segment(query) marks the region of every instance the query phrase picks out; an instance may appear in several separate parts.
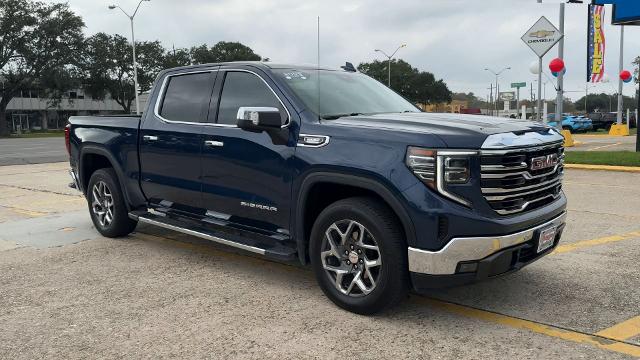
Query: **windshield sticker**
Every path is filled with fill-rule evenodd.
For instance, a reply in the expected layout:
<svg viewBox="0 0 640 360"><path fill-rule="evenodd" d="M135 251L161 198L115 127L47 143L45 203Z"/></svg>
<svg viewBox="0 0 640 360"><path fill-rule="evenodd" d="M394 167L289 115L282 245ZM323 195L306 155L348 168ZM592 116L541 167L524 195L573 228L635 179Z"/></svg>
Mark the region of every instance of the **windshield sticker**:
<svg viewBox="0 0 640 360"><path fill-rule="evenodd" d="M308 77L304 74L300 72L289 72L283 74L287 80L291 80L295 79L306 80Z"/></svg>

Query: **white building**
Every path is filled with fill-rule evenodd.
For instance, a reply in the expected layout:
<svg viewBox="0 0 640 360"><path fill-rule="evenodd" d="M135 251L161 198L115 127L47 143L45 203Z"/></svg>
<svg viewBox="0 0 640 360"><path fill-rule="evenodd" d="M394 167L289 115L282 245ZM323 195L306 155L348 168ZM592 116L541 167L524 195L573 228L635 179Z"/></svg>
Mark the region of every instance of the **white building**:
<svg viewBox="0 0 640 360"><path fill-rule="evenodd" d="M68 91L57 106L52 107L50 103L50 99L40 97L39 91L29 90L23 90L20 94L12 99L8 105L7 110L7 118L10 129L12 133L52 129L63 129L67 122L69 116L86 115L102 115L123 113L122 107L116 103L116 101L108 97L103 100L95 100L81 90L76 90ZM146 102L146 94L141 95L141 109ZM131 110L135 112L135 100Z"/></svg>

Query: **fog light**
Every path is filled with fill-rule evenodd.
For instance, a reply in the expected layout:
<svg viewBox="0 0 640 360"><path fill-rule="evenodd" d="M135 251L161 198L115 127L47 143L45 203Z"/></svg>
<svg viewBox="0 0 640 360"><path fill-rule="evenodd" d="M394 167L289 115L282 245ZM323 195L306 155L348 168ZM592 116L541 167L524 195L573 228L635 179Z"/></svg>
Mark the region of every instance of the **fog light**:
<svg viewBox="0 0 640 360"><path fill-rule="evenodd" d="M458 273L472 273L477 271L478 267L478 263L476 262L471 262L469 263L460 263L458 267Z"/></svg>

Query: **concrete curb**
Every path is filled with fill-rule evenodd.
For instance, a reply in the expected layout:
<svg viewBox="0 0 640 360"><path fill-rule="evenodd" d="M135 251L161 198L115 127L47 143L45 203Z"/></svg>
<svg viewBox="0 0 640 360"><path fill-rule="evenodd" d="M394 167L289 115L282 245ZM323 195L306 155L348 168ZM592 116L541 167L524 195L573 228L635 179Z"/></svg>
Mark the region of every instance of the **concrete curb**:
<svg viewBox="0 0 640 360"><path fill-rule="evenodd" d="M640 173L640 167L624 166L615 166L601 165L579 164L565 164L563 168L570 169L585 170L608 171L627 172L636 173Z"/></svg>

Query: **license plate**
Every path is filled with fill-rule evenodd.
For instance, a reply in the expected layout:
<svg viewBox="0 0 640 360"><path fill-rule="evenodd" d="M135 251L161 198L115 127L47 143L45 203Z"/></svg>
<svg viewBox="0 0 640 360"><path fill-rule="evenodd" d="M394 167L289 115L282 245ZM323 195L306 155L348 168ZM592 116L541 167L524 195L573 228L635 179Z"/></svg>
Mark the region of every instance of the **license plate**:
<svg viewBox="0 0 640 360"><path fill-rule="evenodd" d="M540 234L539 239L537 253L540 253L550 248L554 244L556 235L557 228L554 225L554 227L543 230Z"/></svg>

